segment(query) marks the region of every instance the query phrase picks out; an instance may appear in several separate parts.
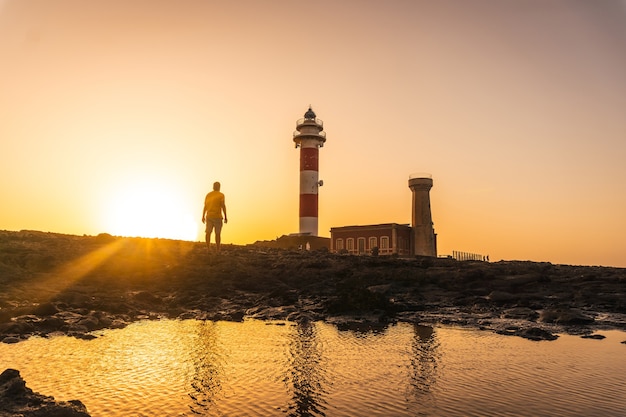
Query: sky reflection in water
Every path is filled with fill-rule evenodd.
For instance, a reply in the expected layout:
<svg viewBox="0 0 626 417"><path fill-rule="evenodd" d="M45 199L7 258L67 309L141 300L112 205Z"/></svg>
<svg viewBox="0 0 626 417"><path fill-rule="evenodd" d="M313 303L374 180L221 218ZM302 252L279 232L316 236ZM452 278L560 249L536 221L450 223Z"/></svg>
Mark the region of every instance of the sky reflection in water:
<svg viewBox="0 0 626 417"><path fill-rule="evenodd" d="M621 390L626 383L626 345L618 343L626 339L626 333L615 331L602 332L608 338L601 341L563 335L555 342L535 342L478 331L401 324L377 331L342 331L331 325L322 323L301 324L248 321L242 323L163 320L136 323L123 330L103 331L98 339L89 342L60 336L49 340L36 338L16 345L0 345L0 366L19 369L30 388L60 400L81 399L93 416L185 416L258 415L262 416L437 415L537 415L562 416L600 414L618 416L626 406Z"/></svg>

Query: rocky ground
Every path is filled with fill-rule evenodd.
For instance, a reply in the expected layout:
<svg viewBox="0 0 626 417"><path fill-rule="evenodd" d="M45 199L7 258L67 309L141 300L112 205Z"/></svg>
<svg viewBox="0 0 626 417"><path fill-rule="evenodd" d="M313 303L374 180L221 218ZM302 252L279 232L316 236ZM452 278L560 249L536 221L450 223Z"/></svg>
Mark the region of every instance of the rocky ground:
<svg viewBox="0 0 626 417"><path fill-rule="evenodd" d="M573 266L517 261L485 262L444 259L336 255L324 250L302 251L252 246L225 246L219 255L207 253L204 244L160 239L116 238L105 234L97 236L77 236L29 231L14 232L0 231L0 342L15 343L34 335L47 337L57 334L66 334L85 339L97 337L96 329L121 328L136 320L167 318L240 321L245 318L268 320L314 321L321 320L334 323L341 328L382 328L397 321L431 324L441 323L468 326L536 340L549 340L564 332L588 336L599 328L626 328L626 269L592 266Z"/></svg>

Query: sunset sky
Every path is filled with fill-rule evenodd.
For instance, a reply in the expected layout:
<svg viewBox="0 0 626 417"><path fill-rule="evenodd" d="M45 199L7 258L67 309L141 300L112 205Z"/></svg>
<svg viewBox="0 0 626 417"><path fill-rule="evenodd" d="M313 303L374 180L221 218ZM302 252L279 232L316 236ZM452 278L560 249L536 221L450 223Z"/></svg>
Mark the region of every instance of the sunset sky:
<svg viewBox="0 0 626 417"><path fill-rule="evenodd" d="M296 123L310 105L324 124L328 139L320 152L319 234L326 237L335 226L411 222L411 195L407 179L414 171L431 173L434 183L431 193L432 214L441 256L456 250L489 255L491 260L526 260L626 267L626 0L415 0L363 1L59 0L0 0L0 230L30 229L81 235L109 234L203 240L202 203L213 182L221 181L230 220L223 230L223 243L245 244L298 232L299 154L291 138Z"/></svg>

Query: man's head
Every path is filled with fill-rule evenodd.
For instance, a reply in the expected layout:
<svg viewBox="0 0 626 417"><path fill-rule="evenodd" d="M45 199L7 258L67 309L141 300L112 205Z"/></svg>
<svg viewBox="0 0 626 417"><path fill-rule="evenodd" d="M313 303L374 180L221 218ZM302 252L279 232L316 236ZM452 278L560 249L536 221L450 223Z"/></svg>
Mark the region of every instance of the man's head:
<svg viewBox="0 0 626 417"><path fill-rule="evenodd" d="M213 186L213 190L216 191L220 191L221 184L219 183L221 182L214 182Z"/></svg>

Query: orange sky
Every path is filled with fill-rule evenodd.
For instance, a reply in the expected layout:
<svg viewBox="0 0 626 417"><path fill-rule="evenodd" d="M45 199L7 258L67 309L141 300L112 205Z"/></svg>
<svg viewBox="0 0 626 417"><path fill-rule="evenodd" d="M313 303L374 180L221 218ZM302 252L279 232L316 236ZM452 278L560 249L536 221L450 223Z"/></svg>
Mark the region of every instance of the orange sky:
<svg viewBox="0 0 626 417"><path fill-rule="evenodd" d="M0 0L0 167L0 230L32 229L82 235L102 233L200 239L202 200L215 180L221 181L230 219L222 234L225 243L245 244L298 231L299 155L291 140L295 124L310 104L324 124L328 140L320 152L320 235L329 236L330 226L411 221L411 195L407 183L411 172L432 173L431 202L440 255L456 250L490 255L490 260L513 259L626 267L626 2L621 0L586 1L564 0L306 1L108 0Z"/></svg>

